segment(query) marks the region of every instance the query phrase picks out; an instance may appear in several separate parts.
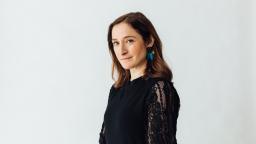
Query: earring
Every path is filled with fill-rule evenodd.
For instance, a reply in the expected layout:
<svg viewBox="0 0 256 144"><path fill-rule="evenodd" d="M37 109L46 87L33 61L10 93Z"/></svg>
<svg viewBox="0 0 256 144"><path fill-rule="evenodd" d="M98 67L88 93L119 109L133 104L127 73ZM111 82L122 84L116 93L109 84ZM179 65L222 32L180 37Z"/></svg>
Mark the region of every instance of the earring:
<svg viewBox="0 0 256 144"><path fill-rule="evenodd" d="M147 53L146 59L149 61L153 61L154 57L154 53L155 54L153 50L148 50Z"/></svg>

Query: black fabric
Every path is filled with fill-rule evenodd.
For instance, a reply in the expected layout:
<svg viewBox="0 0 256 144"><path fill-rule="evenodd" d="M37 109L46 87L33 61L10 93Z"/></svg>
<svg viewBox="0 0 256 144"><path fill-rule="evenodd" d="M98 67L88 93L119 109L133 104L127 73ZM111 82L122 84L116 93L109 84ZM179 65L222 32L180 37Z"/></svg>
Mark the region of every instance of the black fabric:
<svg viewBox="0 0 256 144"><path fill-rule="evenodd" d="M177 144L176 135L176 129L177 121L180 105L180 101L179 96L176 90L173 85L173 82L164 79L158 78L153 78L145 77L141 76L131 81L126 82L122 87L116 88L112 85L109 95L107 107L105 111L104 118L101 129L100 134L99 143L102 144Z"/></svg>

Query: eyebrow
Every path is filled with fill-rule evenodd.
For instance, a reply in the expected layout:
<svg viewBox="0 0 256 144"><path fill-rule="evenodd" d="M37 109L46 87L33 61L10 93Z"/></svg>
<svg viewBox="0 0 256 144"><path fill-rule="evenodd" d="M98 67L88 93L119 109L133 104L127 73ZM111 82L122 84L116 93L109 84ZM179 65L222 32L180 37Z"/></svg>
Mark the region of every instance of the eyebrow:
<svg viewBox="0 0 256 144"><path fill-rule="evenodd" d="M123 38L128 38L132 37L133 38L137 38L134 36L126 36ZM113 38L112 40L118 40L114 38Z"/></svg>

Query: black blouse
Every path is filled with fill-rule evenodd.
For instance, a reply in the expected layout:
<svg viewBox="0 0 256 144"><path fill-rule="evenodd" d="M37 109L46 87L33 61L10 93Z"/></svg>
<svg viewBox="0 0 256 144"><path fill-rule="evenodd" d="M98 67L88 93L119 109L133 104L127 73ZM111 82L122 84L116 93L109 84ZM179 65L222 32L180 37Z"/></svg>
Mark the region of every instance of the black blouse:
<svg viewBox="0 0 256 144"><path fill-rule="evenodd" d="M108 103L105 112L99 139L99 144L177 144L176 135L176 127L177 121L180 105L180 100L177 92L173 85L173 82L169 81L165 79L157 78L152 78L141 76L131 81L127 81L122 87L118 88L111 87L109 94Z"/></svg>

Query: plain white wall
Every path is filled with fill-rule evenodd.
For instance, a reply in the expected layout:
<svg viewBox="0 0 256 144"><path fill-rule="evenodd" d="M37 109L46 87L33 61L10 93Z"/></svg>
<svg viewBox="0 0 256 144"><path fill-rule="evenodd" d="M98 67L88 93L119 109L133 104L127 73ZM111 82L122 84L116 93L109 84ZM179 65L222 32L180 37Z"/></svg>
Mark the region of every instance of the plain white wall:
<svg viewBox="0 0 256 144"><path fill-rule="evenodd" d="M250 54L251 62L251 74L252 78L251 91L251 96L253 98L249 100L253 101L249 104L251 104L253 108L251 112L250 110L252 116L251 118L251 122L252 124L250 128L250 135L253 139L250 140L254 142L256 141L256 107L255 103L256 103L256 68L256 1L251 1L251 7L249 8L251 11L251 16L250 14L251 20L251 34L250 32L251 37L250 39L252 44L251 49L251 56ZM250 138L250 137L248 138L249 140Z"/></svg>
<svg viewBox="0 0 256 144"><path fill-rule="evenodd" d="M179 144L256 144L256 114L256 93L255 88L256 74L256 42L255 15L256 3L252 0L183 0L163 1L143 0L137 1L133 0L127 1L111 0L107 1L51 0L0 0L0 7L0 144L94 144L98 143L99 134L107 102L109 88L113 82L111 78L111 59L108 52L107 43L107 30L109 23L119 16L131 11L141 11L150 19L155 26L164 44L164 55L174 74L174 82L181 99L181 108L178 123L177 139Z"/></svg>

